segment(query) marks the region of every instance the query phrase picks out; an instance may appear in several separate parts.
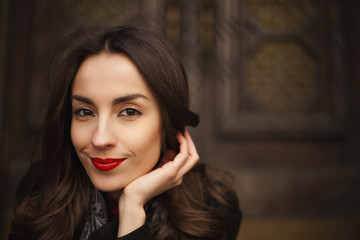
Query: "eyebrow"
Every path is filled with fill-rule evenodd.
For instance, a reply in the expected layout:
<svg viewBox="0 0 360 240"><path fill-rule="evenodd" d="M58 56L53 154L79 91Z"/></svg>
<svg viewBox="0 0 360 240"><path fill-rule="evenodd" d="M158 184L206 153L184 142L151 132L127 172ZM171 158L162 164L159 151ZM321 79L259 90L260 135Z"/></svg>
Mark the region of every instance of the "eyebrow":
<svg viewBox="0 0 360 240"><path fill-rule="evenodd" d="M136 93L138 94L131 94L117 98L112 101L112 104L115 105L119 104L120 103L129 101L134 100L139 98L143 98L144 99L149 100L149 98L142 94Z"/></svg>
<svg viewBox="0 0 360 240"><path fill-rule="evenodd" d="M145 98L143 99L149 100L149 98L142 94L138 93L136 94L131 94L116 98L112 101L112 104L115 105L125 102L133 100L140 98ZM78 95L72 95L71 98L71 100L77 100L91 105L95 105L94 104L91 99Z"/></svg>

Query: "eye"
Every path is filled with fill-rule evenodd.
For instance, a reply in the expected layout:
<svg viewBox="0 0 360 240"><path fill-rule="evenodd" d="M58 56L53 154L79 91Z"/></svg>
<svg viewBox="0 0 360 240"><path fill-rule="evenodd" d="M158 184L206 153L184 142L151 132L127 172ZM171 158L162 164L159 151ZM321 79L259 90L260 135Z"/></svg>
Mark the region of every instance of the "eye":
<svg viewBox="0 0 360 240"><path fill-rule="evenodd" d="M118 116L133 117L138 116L142 114L141 112L134 108L127 108L123 110L118 114Z"/></svg>
<svg viewBox="0 0 360 240"><path fill-rule="evenodd" d="M76 115L80 117L94 117L95 115L91 110L84 108L79 109L75 110L74 114L75 112L75 116Z"/></svg>

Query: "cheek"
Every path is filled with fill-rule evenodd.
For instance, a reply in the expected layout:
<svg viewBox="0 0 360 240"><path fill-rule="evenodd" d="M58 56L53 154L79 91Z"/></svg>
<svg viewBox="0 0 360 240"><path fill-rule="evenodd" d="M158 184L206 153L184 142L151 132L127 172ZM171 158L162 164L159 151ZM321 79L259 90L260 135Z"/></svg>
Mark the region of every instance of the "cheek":
<svg viewBox="0 0 360 240"><path fill-rule="evenodd" d="M71 140L76 151L77 151L84 147L83 145L85 145L89 137L89 131L85 131L85 129L76 124L71 124Z"/></svg>
<svg viewBox="0 0 360 240"><path fill-rule="evenodd" d="M162 140L162 129L159 125L155 125L151 127L148 126L143 128L142 129L137 135L139 136L134 136L130 139L134 140L132 142L133 149L136 155L141 155L142 160L143 159L147 159L147 163L153 167L158 162L161 150Z"/></svg>

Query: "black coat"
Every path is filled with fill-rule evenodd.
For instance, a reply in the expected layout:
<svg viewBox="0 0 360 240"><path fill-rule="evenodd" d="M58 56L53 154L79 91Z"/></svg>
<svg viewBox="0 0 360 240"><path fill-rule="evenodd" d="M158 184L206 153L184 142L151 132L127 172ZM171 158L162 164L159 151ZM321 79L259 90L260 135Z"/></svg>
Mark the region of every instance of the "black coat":
<svg viewBox="0 0 360 240"><path fill-rule="evenodd" d="M88 239L91 240L115 240L113 239L122 240L149 240L153 239L149 226L147 222L139 228L123 237L117 238L118 224L118 220L114 220L107 223L98 229L92 232ZM16 192L15 196L15 200L19 200L24 198L26 196L32 194L43 186L43 172L39 164L33 164L21 181ZM235 240L237 236L239 229L242 216L240 210L232 211L227 210L224 214L224 220L226 224L226 240ZM19 239L17 233L12 230L9 235L9 240L15 240Z"/></svg>

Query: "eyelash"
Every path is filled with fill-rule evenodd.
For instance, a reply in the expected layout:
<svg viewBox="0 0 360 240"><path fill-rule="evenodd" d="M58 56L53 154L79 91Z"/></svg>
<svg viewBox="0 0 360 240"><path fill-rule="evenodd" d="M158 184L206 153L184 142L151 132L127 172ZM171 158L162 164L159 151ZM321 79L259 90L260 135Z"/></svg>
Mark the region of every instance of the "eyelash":
<svg viewBox="0 0 360 240"><path fill-rule="evenodd" d="M75 115L81 117L87 117L96 115L89 109L85 108L78 108L80 109L76 109L74 112ZM85 114L85 110L87 113L89 114Z"/></svg>
<svg viewBox="0 0 360 240"><path fill-rule="evenodd" d="M120 112L118 115L118 116L122 116L130 118L137 116L143 115L142 114L142 112L141 112L135 108L131 107L128 107L126 108L121 111ZM129 110L133 111L133 115L129 115L129 113L125 113L128 115L122 115L121 113L128 111Z"/></svg>
<svg viewBox="0 0 360 240"><path fill-rule="evenodd" d="M127 107L119 112L118 116L121 117L131 118L142 115L142 112L141 112L135 108L131 107ZM75 115L82 118L89 117L94 117L95 115L93 111L89 109L85 108L78 108L80 109L76 109L74 112ZM130 110L134 112L132 113L126 112Z"/></svg>

